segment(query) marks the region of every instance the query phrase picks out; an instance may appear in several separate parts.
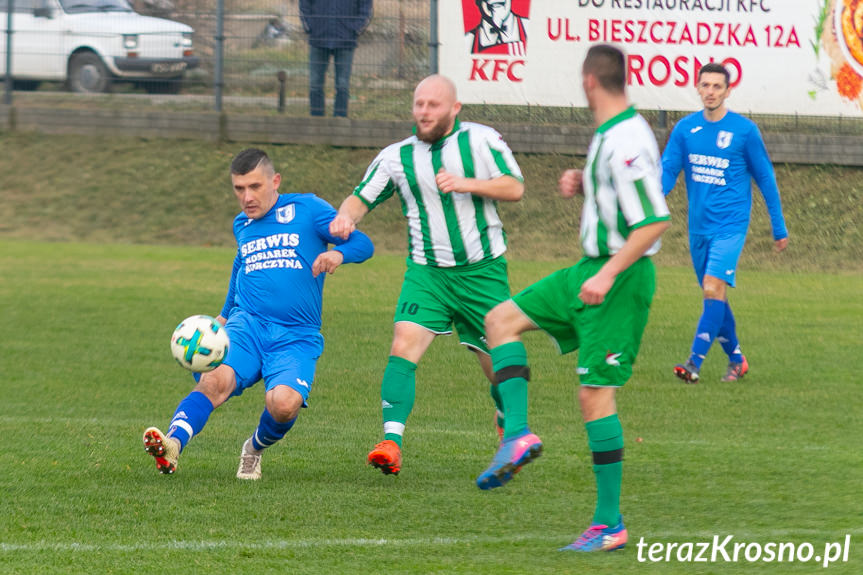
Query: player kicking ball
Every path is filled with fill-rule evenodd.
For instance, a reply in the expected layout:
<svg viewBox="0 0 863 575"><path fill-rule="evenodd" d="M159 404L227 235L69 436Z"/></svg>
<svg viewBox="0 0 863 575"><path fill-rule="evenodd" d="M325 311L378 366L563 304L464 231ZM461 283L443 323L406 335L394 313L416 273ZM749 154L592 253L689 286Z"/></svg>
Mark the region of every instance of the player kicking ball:
<svg viewBox="0 0 863 575"><path fill-rule="evenodd" d="M225 361L213 370L203 374L192 392L180 402L165 433L153 426L143 433L144 449L154 458L158 471L167 475L175 472L180 454L193 436L201 432L214 409L263 379L266 387L265 404L258 426L242 447L237 478L252 480L261 479L261 454L285 436L295 423L301 407L306 407L315 375L316 363L323 350L323 339L320 333L323 285L326 273L333 273L343 263L359 263L371 257L374 246L365 234L356 230L344 239L329 234L329 226L336 214L334 207L312 194L278 194L281 179L268 156L261 150L249 148L236 155L230 167L233 190L242 211L234 220L233 227L238 246L225 302L218 320L225 325L231 344Z"/></svg>

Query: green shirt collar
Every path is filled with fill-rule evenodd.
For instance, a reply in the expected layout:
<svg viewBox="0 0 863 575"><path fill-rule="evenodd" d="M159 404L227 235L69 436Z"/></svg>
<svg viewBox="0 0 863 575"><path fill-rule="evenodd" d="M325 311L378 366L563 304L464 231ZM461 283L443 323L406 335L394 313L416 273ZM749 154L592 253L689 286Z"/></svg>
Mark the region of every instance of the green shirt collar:
<svg viewBox="0 0 863 575"><path fill-rule="evenodd" d="M629 106L627 109L607 120L597 128L597 133L603 133L605 132L615 125L636 116L637 112L634 106Z"/></svg>

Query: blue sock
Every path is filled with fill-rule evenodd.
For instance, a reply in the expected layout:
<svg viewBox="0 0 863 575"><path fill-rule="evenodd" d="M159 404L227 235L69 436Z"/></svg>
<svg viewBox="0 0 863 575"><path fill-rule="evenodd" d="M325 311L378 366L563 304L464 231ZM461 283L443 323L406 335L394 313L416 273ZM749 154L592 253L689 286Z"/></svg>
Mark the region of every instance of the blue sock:
<svg viewBox="0 0 863 575"><path fill-rule="evenodd" d="M724 319L717 338L726 354L728 355L730 361L736 363L742 363L743 358L736 332L736 324L735 319L729 304L725 301L725 312Z"/></svg>
<svg viewBox="0 0 863 575"><path fill-rule="evenodd" d="M210 400L202 393L198 391L193 391L180 402L171 421L167 435L179 440L181 451L193 436L204 428L210 415L213 411L214 407Z"/></svg>
<svg viewBox="0 0 863 575"><path fill-rule="evenodd" d="M725 313L726 306L724 301L712 299L705 299L703 312L697 327L692 346L691 355L689 359L699 369L710 347L720 331Z"/></svg>
<svg viewBox="0 0 863 575"><path fill-rule="evenodd" d="M287 432L291 429L296 421L297 416L287 422L282 423L275 420L265 407L261 415L258 427L252 437L252 445L257 450L261 450L271 446L284 437Z"/></svg>

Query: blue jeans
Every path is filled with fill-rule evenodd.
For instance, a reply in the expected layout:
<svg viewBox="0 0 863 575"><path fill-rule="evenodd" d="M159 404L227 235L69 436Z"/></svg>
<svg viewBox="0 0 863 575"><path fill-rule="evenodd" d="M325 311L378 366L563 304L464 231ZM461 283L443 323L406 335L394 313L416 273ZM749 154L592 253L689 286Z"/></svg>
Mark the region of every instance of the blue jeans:
<svg viewBox="0 0 863 575"><path fill-rule="evenodd" d="M323 116L325 111L324 82L331 55L334 63L336 96L335 94L334 116L347 117L350 79L354 48L339 48L333 49L319 48L309 45L309 75L310 87L309 96L311 116Z"/></svg>

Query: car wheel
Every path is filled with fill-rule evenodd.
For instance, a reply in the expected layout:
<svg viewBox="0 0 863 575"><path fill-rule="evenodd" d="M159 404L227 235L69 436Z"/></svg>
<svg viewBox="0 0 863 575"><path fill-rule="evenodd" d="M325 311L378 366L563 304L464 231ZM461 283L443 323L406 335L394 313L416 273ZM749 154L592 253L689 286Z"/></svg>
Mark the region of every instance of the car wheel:
<svg viewBox="0 0 863 575"><path fill-rule="evenodd" d="M72 56L69 63L69 71L68 84L71 91L82 93L97 93L110 91L112 78L106 67L98 55L92 52L82 52Z"/></svg>

